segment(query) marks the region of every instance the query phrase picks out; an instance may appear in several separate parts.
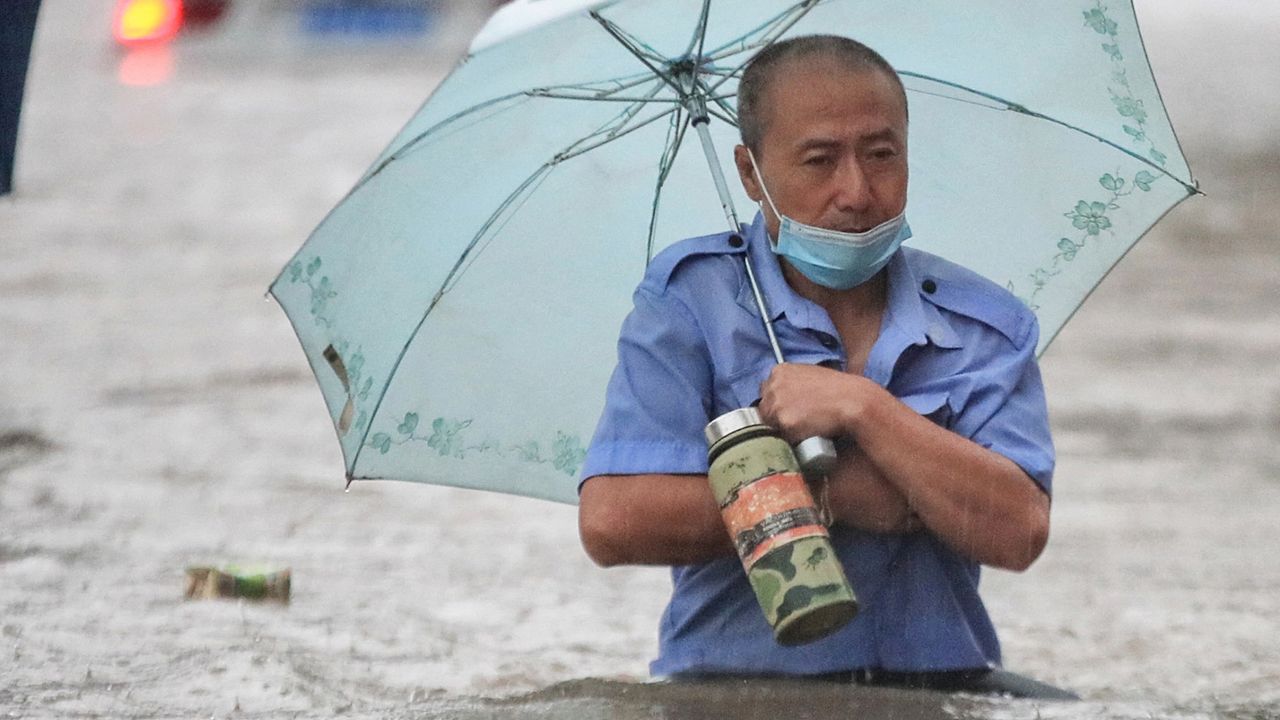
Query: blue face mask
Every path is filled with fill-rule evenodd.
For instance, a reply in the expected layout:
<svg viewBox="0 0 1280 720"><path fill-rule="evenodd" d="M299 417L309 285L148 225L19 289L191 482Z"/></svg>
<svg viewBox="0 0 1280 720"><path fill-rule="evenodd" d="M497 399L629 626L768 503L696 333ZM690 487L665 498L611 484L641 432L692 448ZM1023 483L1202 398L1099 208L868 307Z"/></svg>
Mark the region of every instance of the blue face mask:
<svg viewBox="0 0 1280 720"><path fill-rule="evenodd" d="M766 199L780 221L777 242L772 247L773 252L786 258L804 276L818 285L835 290L845 290L864 283L885 267L902 242L911 237L911 231L905 220L905 212L862 233L849 233L806 225L783 215L778 211L765 187L753 154L751 154L754 172Z"/></svg>

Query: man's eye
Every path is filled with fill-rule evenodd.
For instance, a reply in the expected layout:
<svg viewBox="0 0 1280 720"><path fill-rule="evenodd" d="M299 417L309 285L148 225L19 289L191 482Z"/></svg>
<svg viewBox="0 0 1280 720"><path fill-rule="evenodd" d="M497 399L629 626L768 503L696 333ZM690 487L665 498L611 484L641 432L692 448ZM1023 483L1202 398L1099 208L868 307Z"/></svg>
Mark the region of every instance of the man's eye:
<svg viewBox="0 0 1280 720"><path fill-rule="evenodd" d="M896 149L887 147L885 148L879 148L872 150L869 154L872 159L879 160L888 160L897 157L898 153Z"/></svg>
<svg viewBox="0 0 1280 720"><path fill-rule="evenodd" d="M808 158L803 162L807 165L812 165L816 166L827 165L832 162L832 158L829 156L813 156Z"/></svg>

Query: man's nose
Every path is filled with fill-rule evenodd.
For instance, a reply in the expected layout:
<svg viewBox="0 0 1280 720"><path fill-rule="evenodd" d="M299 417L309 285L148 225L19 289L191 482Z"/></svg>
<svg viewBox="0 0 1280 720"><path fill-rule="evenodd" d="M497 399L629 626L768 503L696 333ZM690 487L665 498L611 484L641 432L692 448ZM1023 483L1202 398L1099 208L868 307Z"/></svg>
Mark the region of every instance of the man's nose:
<svg viewBox="0 0 1280 720"><path fill-rule="evenodd" d="M841 212L863 213L871 207L873 197L866 173L860 163L854 158L849 158L840 163L838 170L834 179L836 183L834 202Z"/></svg>

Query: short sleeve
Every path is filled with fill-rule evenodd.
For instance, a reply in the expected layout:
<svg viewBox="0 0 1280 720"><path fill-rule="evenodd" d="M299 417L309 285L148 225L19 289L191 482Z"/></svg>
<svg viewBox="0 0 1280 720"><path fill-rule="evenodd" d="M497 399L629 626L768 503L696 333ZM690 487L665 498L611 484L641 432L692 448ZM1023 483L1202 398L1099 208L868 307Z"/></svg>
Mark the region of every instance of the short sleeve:
<svg viewBox="0 0 1280 720"><path fill-rule="evenodd" d="M953 426L954 430L977 443L1006 457L1021 467L1046 493L1050 493L1055 460L1044 390L1035 351L1039 335L1038 325L1033 316L1020 342L1012 343L1003 337L989 339L991 352L977 364L970 381L971 391Z"/></svg>
<svg viewBox="0 0 1280 720"><path fill-rule="evenodd" d="M584 461L580 482L597 475L664 473L677 474L701 474L707 472L706 447L702 429L709 420L712 399L712 369L703 334L691 312L678 300L667 295L660 295L642 286L634 294L634 308L622 324L618 345L618 361L607 387L605 406Z"/></svg>

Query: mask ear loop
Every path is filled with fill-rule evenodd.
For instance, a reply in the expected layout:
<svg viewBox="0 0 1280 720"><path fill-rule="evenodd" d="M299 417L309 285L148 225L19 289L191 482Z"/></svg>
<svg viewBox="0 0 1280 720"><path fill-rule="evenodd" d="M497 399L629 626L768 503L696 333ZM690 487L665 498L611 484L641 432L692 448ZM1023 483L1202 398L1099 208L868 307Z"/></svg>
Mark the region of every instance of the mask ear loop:
<svg viewBox="0 0 1280 720"><path fill-rule="evenodd" d="M781 221L783 217L772 200L760 172L758 164L750 147L747 147L748 153L753 165L753 172L766 200L769 204L775 215Z"/></svg>

